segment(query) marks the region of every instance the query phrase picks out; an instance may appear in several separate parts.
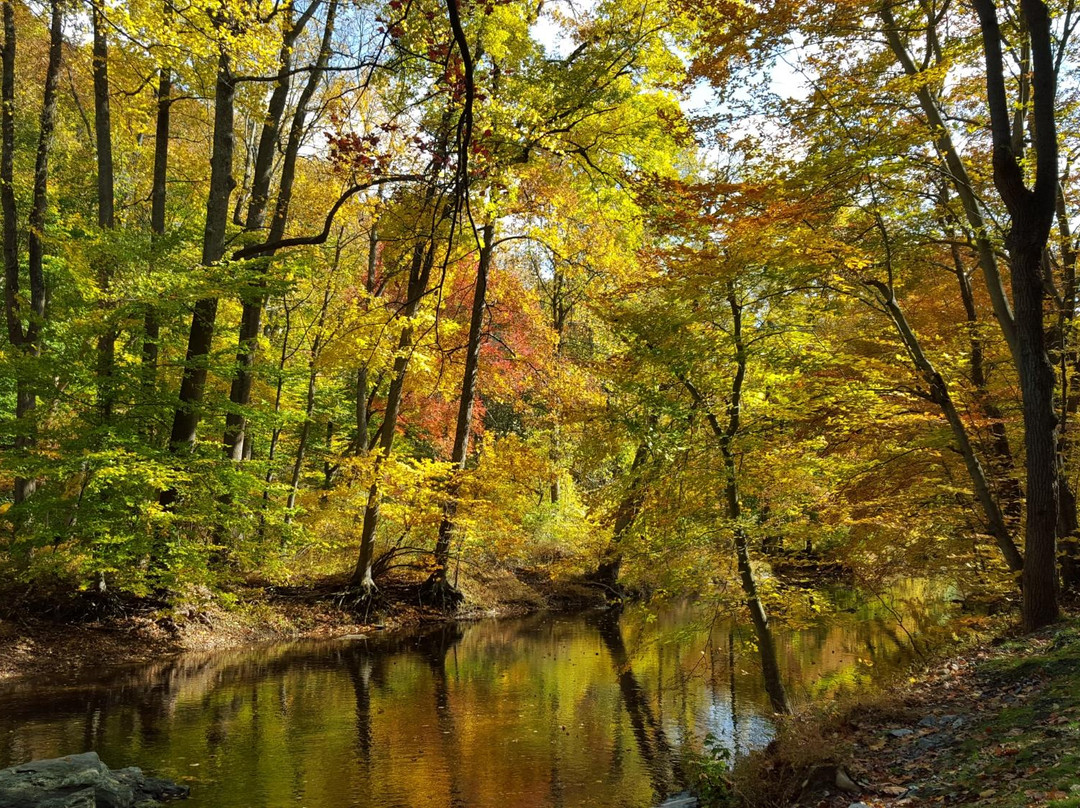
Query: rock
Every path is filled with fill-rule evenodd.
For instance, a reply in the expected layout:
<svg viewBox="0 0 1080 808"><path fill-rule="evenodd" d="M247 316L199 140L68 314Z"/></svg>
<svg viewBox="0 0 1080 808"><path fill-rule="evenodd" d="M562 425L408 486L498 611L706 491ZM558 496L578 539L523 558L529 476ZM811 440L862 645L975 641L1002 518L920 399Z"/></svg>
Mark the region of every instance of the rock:
<svg viewBox="0 0 1080 808"><path fill-rule="evenodd" d="M869 804L859 801L861 802L855 802L850 804L847 808L870 808Z"/></svg>
<svg viewBox="0 0 1080 808"><path fill-rule="evenodd" d="M140 769L134 767L111 771L94 751L55 759L35 761L0 771L0 805L4 808L149 808L164 800L187 797L190 789L164 780L145 776Z"/></svg>
<svg viewBox="0 0 1080 808"><path fill-rule="evenodd" d="M937 726L940 720L935 716L931 715L927 715L918 722L917 726L925 728Z"/></svg>
<svg viewBox="0 0 1080 808"><path fill-rule="evenodd" d="M862 789L843 769L838 767L835 776L835 786L842 791L850 793L859 793Z"/></svg>
<svg viewBox="0 0 1080 808"><path fill-rule="evenodd" d="M896 729L892 729L888 731L889 735L895 738L901 738L906 737L912 735L914 731L912 729L904 728L898 728Z"/></svg>
<svg viewBox="0 0 1080 808"><path fill-rule="evenodd" d="M929 751L940 747L946 744L948 740L937 735L931 735L919 738L915 743L916 748L922 751Z"/></svg>

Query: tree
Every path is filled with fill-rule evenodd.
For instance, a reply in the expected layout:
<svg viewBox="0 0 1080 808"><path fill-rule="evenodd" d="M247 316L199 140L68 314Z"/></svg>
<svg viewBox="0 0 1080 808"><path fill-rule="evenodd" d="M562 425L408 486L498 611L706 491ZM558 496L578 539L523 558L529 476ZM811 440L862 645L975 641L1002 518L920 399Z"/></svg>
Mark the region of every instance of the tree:
<svg viewBox="0 0 1080 808"><path fill-rule="evenodd" d="M1049 9L1041 0L1022 0L1020 5L1031 48L1032 125L1036 163L1034 185L1028 188L1015 141L1023 136L1012 123L1004 76L1005 66L996 4L990 0L975 0L981 24L986 67L986 86L991 125L994 182L1009 214L1011 226L1006 238L1016 315L1018 365L1023 401L1027 479L1027 508L1025 545L1023 622L1026 629L1035 630L1058 619L1056 536L1058 513L1057 417L1054 408L1055 375L1048 357L1043 320L1044 288L1042 262L1055 213L1059 178L1055 104L1056 82Z"/></svg>

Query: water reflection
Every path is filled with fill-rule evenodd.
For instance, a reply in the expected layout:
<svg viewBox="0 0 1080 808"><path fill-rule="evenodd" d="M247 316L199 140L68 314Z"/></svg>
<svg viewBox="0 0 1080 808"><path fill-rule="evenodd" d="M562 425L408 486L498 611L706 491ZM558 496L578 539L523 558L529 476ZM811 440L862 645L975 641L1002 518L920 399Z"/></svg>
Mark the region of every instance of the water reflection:
<svg viewBox="0 0 1080 808"><path fill-rule="evenodd" d="M643 609L573 616L542 615L360 640L278 645L245 651L187 655L74 683L19 682L0 687L0 765L94 749L112 766L135 764L192 784L192 808L388 806L511 808L518 806L650 806L680 787L678 744L709 732L740 752L767 741L772 731L770 701L763 687L751 632L686 604L651 615ZM776 631L777 655L784 681L796 701L851 686L911 657L907 632L935 617L900 601L890 605L905 615L902 629L890 610L862 608L802 631Z"/></svg>

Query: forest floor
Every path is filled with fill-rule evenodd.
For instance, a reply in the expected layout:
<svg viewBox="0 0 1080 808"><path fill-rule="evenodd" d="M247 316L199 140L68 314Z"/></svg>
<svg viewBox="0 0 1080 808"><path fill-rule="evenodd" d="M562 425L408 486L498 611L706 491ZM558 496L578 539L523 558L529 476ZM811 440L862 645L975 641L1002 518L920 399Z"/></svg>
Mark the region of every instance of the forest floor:
<svg viewBox="0 0 1080 808"><path fill-rule="evenodd" d="M901 808L905 806L967 805L994 808L1045 806L1049 808L1080 808L1080 619L1073 617L1054 627L1031 635L1006 634L950 657L937 659L903 685L842 707L822 723L795 721L788 736L748 766L760 780L764 768L782 772L783 749L828 749L831 760L852 777L859 788L844 791L830 775L826 788L807 788L793 780L785 801L828 808ZM755 796L751 788L747 802L773 802L763 792ZM749 774L736 768L736 785ZM810 769L803 760L801 780Z"/></svg>
<svg viewBox="0 0 1080 808"><path fill-rule="evenodd" d="M177 604L83 593L69 600L60 608L8 597L0 605L0 680L33 675L74 675L83 670L108 665L148 661L187 651L220 649L304 638L332 638L378 630L404 629L426 623L521 615L546 609L569 610L603 604L603 593L578 581L555 578L539 571L477 570L462 578L461 588L466 600L454 615L420 604L418 594L422 579L392 578L381 584L378 601L365 613L349 605L344 580L328 579L297 586L248 585L230 593L231 604L223 607L221 597L204 590L194 590L186 603Z"/></svg>

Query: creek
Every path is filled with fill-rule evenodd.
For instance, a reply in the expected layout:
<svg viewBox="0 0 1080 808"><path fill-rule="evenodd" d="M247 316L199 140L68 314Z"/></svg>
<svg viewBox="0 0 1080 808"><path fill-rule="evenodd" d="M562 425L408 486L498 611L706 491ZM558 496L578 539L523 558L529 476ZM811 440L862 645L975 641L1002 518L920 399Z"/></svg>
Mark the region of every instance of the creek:
<svg viewBox="0 0 1080 808"><path fill-rule="evenodd" d="M0 685L0 766L94 750L113 768L131 765L192 786L187 808L537 808L543 807L645 808L682 789L678 747L709 735L737 754L768 742L774 726L750 629L699 605L683 603L652 609L637 605L617 613L544 614L371 635L364 639L292 642L231 651L186 654L151 664L101 670L74 681L23 680ZM774 632L783 679L794 702L831 698L913 661L911 640L949 618L940 593L913 582L905 591L857 608L852 593L832 593L836 610L809 625Z"/></svg>

